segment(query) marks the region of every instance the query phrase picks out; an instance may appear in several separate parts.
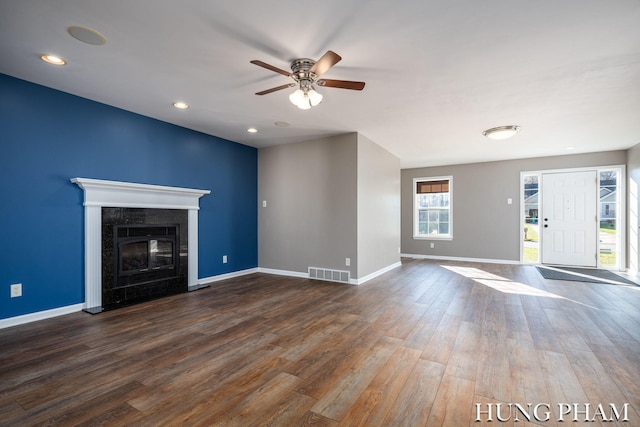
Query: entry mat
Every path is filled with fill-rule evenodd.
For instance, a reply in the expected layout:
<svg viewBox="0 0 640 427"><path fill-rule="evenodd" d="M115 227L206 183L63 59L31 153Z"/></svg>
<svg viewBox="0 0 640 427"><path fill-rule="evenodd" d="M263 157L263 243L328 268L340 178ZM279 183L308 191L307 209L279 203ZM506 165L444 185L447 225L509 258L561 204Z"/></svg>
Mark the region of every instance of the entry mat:
<svg viewBox="0 0 640 427"><path fill-rule="evenodd" d="M536 266L537 269L545 279L575 281L596 283L619 284L627 284L639 286L639 284L629 280L609 270L566 267L556 267Z"/></svg>

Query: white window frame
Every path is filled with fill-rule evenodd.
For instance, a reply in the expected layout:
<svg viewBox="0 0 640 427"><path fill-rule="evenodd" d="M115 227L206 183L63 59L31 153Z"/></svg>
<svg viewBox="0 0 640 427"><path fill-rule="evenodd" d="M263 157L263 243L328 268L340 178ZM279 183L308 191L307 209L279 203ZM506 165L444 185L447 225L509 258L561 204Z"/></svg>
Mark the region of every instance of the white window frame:
<svg viewBox="0 0 640 427"><path fill-rule="evenodd" d="M423 177L413 179L412 193L413 195L413 239L418 240L453 240L453 175L447 176ZM438 181L441 180L449 180L449 186L449 232L447 236L437 236L426 234L418 234L419 226L419 216L417 200L417 182L434 181Z"/></svg>

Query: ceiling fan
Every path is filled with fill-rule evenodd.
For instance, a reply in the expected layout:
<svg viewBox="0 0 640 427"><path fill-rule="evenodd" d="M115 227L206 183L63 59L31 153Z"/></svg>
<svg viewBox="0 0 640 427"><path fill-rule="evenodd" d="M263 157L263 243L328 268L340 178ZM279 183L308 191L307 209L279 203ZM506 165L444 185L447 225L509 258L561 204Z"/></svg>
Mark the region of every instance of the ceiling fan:
<svg viewBox="0 0 640 427"><path fill-rule="evenodd" d="M306 58L294 59L290 64L291 72L276 67L259 60L252 60L251 63L291 78L295 81L293 82L255 93L258 95L265 95L280 90L297 86L299 88L289 96L290 101L301 109L308 109L319 104L322 100L322 95L315 90L314 85L337 88L355 90L361 90L366 86L364 82L318 78L322 75L342 59L339 55L329 49L318 61Z"/></svg>

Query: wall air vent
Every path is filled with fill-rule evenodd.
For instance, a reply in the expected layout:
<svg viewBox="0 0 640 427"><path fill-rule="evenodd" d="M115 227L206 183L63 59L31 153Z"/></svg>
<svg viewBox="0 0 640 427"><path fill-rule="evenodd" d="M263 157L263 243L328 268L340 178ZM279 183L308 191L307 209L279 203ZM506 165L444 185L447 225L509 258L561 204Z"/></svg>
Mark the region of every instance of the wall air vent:
<svg viewBox="0 0 640 427"><path fill-rule="evenodd" d="M310 279L314 279L344 283L350 284L350 272L348 271L328 269L324 268L310 267L308 269Z"/></svg>

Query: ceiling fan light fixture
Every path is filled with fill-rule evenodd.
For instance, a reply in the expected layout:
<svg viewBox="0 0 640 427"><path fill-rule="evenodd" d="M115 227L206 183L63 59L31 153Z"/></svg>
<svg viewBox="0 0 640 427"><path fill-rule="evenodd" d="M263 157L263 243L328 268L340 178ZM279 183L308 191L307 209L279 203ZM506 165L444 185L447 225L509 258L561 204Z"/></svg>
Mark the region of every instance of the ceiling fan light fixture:
<svg viewBox="0 0 640 427"><path fill-rule="evenodd" d="M491 139L498 140L506 139L511 137L515 135L521 128L520 126L512 125L502 126L492 128L484 131L483 135Z"/></svg>
<svg viewBox="0 0 640 427"><path fill-rule="evenodd" d="M297 86L298 88L289 97L291 103L302 109L309 109L313 106L316 106L322 102L323 96L315 90L314 85L336 88L355 90L361 91L365 86L364 82L319 78L323 74L331 68L342 59L339 55L329 49L318 61L307 58L301 58L295 59L290 62L291 72L282 69L258 60L251 60L250 63L291 78L294 82L282 85L258 92L255 95L264 95L288 88Z"/></svg>
<svg viewBox="0 0 640 427"><path fill-rule="evenodd" d="M299 109L306 110L310 109L312 105L311 105L308 94L306 93L305 92L303 100L297 106Z"/></svg>
<svg viewBox="0 0 640 427"><path fill-rule="evenodd" d="M308 95L309 101L311 106L317 106L322 101L323 97L322 95L313 89L312 89L308 91Z"/></svg>
<svg viewBox="0 0 640 427"><path fill-rule="evenodd" d="M304 103L304 97L305 93L302 89L298 89L292 93L289 97L290 100L294 105L299 106L303 101Z"/></svg>

